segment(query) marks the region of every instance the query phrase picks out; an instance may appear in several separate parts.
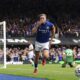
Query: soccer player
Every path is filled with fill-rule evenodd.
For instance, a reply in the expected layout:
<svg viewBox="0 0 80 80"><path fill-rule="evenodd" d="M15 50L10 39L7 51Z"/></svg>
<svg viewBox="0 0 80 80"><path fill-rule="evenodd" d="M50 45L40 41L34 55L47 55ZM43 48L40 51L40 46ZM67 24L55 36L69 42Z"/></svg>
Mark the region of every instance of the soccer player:
<svg viewBox="0 0 80 80"><path fill-rule="evenodd" d="M33 65L31 66L34 66L34 61L33 60L35 55L34 54L34 47L32 43L30 42L29 42L28 55L29 62Z"/></svg>
<svg viewBox="0 0 80 80"><path fill-rule="evenodd" d="M44 57L42 61L42 63L44 66L46 62L46 58L49 58L49 44L50 32L51 34L51 41L53 38L55 33L55 29L54 24L47 20L47 18L46 14L41 14L38 16L39 18L34 27L32 30L33 34L34 33L36 32L36 36L35 47L35 56L34 67L35 65L34 73L37 73L38 71L38 62L40 54L40 50L41 51Z"/></svg>
<svg viewBox="0 0 80 80"><path fill-rule="evenodd" d="M63 62L62 67L66 67L66 63L67 64L71 67L73 67L74 58L74 54L73 50L69 47L64 51L63 56L64 64Z"/></svg>
<svg viewBox="0 0 80 80"><path fill-rule="evenodd" d="M24 54L22 56L23 61L24 60L28 60L32 65L33 67L34 65L34 61L33 60L35 55L34 52L34 46L33 45L29 40L28 44L28 48L25 48L24 50Z"/></svg>

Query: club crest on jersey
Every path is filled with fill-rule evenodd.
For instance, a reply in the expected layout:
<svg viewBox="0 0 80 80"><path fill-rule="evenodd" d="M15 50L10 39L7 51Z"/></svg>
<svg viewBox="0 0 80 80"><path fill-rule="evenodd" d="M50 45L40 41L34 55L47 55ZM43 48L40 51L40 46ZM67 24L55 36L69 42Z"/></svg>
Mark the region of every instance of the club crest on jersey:
<svg viewBox="0 0 80 80"><path fill-rule="evenodd" d="M47 29L49 29L49 26L47 26Z"/></svg>

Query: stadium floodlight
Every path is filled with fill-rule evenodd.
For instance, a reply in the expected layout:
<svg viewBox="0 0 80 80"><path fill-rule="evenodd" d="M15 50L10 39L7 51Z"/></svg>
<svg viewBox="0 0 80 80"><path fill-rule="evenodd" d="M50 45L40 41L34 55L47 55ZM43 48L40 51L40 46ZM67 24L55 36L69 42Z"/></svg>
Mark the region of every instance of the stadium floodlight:
<svg viewBox="0 0 80 80"><path fill-rule="evenodd" d="M0 68L6 68L6 21L2 21L4 22L0 22Z"/></svg>

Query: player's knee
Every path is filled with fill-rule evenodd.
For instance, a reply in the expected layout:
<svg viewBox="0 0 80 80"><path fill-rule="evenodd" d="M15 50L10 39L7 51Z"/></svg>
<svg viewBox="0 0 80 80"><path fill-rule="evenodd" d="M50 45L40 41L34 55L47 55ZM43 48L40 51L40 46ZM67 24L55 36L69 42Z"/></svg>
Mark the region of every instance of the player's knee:
<svg viewBox="0 0 80 80"><path fill-rule="evenodd" d="M48 59L49 57L49 55L44 56Z"/></svg>
<svg viewBox="0 0 80 80"><path fill-rule="evenodd" d="M45 50L43 54L45 56L43 57L49 58L49 51Z"/></svg>
<svg viewBox="0 0 80 80"><path fill-rule="evenodd" d="M48 59L49 58L49 54L48 53L43 55L45 56L43 57L46 57Z"/></svg>

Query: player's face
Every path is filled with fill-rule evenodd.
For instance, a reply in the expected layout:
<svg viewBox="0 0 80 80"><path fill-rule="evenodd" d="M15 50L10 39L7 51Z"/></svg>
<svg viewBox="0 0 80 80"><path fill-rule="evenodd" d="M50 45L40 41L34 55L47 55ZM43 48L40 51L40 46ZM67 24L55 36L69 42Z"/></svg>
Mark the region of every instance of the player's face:
<svg viewBox="0 0 80 80"><path fill-rule="evenodd" d="M41 16L40 18L40 22L43 23L47 22L46 21L46 16Z"/></svg>

